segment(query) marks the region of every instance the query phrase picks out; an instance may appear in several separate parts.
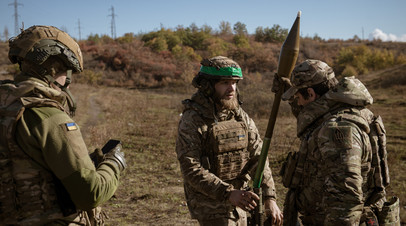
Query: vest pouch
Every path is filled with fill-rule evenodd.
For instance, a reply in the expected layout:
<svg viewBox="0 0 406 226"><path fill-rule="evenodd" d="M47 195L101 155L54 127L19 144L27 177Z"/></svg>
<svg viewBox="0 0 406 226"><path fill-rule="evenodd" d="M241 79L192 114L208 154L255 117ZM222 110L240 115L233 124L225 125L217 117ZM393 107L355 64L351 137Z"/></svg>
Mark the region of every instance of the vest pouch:
<svg viewBox="0 0 406 226"><path fill-rule="evenodd" d="M378 217L379 225L388 226L396 226L400 225L400 218L399 214L400 210L399 203L399 198L397 197L392 197L389 201L384 203L382 210L378 212Z"/></svg>
<svg viewBox="0 0 406 226"><path fill-rule="evenodd" d="M244 122L238 121L224 121L213 125L210 137L212 141L210 143L212 146L214 151L213 156L213 160L210 165L212 172L218 176L221 179L226 181L235 179L240 175L242 170L248 161L249 159L249 154L247 150L248 142L248 135L247 128Z"/></svg>
<svg viewBox="0 0 406 226"><path fill-rule="evenodd" d="M282 176L282 182L285 187L290 188L291 186L293 176L295 172L298 160L298 153L296 152L289 152L281 168L280 172L280 176Z"/></svg>

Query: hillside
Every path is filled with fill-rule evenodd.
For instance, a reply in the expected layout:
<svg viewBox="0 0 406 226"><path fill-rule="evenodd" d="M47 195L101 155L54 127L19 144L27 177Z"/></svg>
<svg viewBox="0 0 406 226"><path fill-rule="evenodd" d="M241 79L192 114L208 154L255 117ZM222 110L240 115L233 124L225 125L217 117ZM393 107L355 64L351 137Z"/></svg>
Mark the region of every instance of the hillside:
<svg viewBox="0 0 406 226"><path fill-rule="evenodd" d="M206 34L202 31L191 32L184 34L179 31L162 30L141 36L128 35L114 40L108 37L92 38L79 42L83 53L85 71L76 77L76 82L119 87L138 88L181 87L190 83L202 58L217 55L227 56L235 60L240 64L247 79L254 82L259 78L272 76L277 68L279 54L282 42L278 41L265 42L256 40L255 36L223 35ZM378 41L370 42L332 40L326 41L301 38L298 62L308 59L318 59L324 61L334 68L337 75L343 74L347 76L364 74L406 63L406 43L394 42L382 42ZM8 44L0 41L0 73L15 73L19 70L16 65L11 65L7 57L8 49Z"/></svg>

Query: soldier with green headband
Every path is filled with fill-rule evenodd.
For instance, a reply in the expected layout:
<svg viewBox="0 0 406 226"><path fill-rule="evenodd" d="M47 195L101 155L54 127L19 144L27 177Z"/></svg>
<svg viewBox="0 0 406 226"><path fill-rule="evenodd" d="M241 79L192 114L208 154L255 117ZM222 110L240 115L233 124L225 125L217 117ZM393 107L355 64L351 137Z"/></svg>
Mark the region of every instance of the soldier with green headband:
<svg viewBox="0 0 406 226"><path fill-rule="evenodd" d="M71 117L76 109L76 104L72 95L69 91L72 73L80 73L83 69L83 61L81 51L78 44L66 33L52 26L31 26L9 41L9 58L12 63L18 63L21 73L15 76L13 80L0 81L0 218L1 225L103 225L105 217L99 206L111 198L118 186L120 175L127 165L120 144L108 151L103 155L99 155L97 167L92 161L82 137L79 127Z"/></svg>
<svg viewBox="0 0 406 226"><path fill-rule="evenodd" d="M238 81L243 79L241 68L235 61L223 56L219 56L202 60L200 70L193 80L192 85L198 89L192 97L183 101L184 109L179 124L176 145L176 151L184 181L184 189L189 210L192 218L197 219L200 225L247 225L247 211L253 210L259 198L255 193L246 190L249 182L254 175L261 150L262 141L254 122L240 106L239 96L237 86ZM271 217L274 224L282 225L283 216L276 203L276 197L275 186L268 162L264 170L262 186L266 213Z"/></svg>

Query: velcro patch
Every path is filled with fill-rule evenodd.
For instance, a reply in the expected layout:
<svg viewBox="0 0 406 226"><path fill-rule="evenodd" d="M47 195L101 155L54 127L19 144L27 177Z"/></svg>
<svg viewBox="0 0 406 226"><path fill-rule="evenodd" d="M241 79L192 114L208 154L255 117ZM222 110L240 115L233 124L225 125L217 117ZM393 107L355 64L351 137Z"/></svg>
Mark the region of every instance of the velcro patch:
<svg viewBox="0 0 406 226"><path fill-rule="evenodd" d="M78 128L75 122L70 122L72 123L65 123L66 129L69 131L73 131L78 129Z"/></svg>
<svg viewBox="0 0 406 226"><path fill-rule="evenodd" d="M348 149L352 148L352 133L351 129L353 129L349 126L335 126L329 128L330 130L330 137L333 142L335 146L335 147L340 148Z"/></svg>
<svg viewBox="0 0 406 226"><path fill-rule="evenodd" d="M238 137L238 141L241 141L245 139L245 134L240 135L236 136Z"/></svg>

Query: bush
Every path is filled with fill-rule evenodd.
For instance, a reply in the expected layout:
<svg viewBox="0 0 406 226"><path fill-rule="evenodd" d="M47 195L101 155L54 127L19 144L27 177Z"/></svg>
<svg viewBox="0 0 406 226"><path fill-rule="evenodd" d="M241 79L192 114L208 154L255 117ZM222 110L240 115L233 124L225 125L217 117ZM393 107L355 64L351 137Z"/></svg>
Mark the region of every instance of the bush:
<svg viewBox="0 0 406 226"><path fill-rule="evenodd" d="M349 74L350 73L361 74L369 73L368 72L387 68L391 67L397 64L401 64L405 62L405 57L401 54L396 58L394 52L385 49L381 50L382 49L369 48L365 45L360 45L358 46L352 46L341 49L338 56L336 60L336 65L338 68L338 72Z"/></svg>
<svg viewBox="0 0 406 226"><path fill-rule="evenodd" d="M258 27L256 28L255 35L255 41L260 42L283 42L286 38L288 34L288 29L284 29L282 28L278 25L274 25L272 28L266 27L267 28Z"/></svg>
<svg viewBox="0 0 406 226"><path fill-rule="evenodd" d="M91 85L96 85L101 83L103 74L102 72L96 72L90 69L85 69L83 72L75 76L74 77L74 82L83 83Z"/></svg>
<svg viewBox="0 0 406 226"><path fill-rule="evenodd" d="M354 67L350 65L346 65L345 68L341 74L342 76L347 77L353 76L357 75L357 71Z"/></svg>

